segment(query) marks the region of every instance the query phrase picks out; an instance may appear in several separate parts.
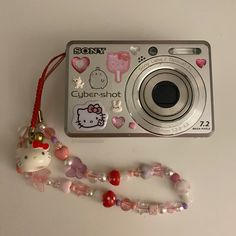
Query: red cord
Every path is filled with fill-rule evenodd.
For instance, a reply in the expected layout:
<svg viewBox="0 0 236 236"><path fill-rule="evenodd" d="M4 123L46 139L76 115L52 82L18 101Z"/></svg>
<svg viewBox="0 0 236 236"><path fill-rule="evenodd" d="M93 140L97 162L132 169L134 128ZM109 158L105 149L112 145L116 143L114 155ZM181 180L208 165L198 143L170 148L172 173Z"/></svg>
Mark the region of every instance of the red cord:
<svg viewBox="0 0 236 236"><path fill-rule="evenodd" d="M51 59L43 71L41 76L38 82L36 94L35 100L32 117L31 122L31 129L34 129L36 126L38 119L38 115L40 110L41 104L41 100L43 88L44 84L46 80L49 76L59 65L64 59L66 55L66 53L63 53ZM56 61L52 66L50 70L49 69L49 68L54 61Z"/></svg>

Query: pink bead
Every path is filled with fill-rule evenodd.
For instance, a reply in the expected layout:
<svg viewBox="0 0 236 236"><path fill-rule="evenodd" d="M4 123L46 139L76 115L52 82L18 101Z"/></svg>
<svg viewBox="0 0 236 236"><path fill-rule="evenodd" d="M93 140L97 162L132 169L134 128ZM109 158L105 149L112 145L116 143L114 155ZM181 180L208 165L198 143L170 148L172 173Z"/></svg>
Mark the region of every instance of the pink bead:
<svg viewBox="0 0 236 236"><path fill-rule="evenodd" d="M44 132L44 136L49 139L53 136L55 136L55 130L52 128L45 128Z"/></svg>
<svg viewBox="0 0 236 236"><path fill-rule="evenodd" d="M70 193L70 190L72 183L70 180L65 179L63 180L62 180L60 184L59 189L65 193Z"/></svg>
<svg viewBox="0 0 236 236"><path fill-rule="evenodd" d="M120 206L123 211L130 211L128 210L132 209L133 205L133 202L132 202L128 199L127 198L122 200L121 199Z"/></svg>
<svg viewBox="0 0 236 236"><path fill-rule="evenodd" d="M60 160L65 160L67 159L69 155L69 151L68 147L64 146L60 147L62 148L57 149L54 151L54 155Z"/></svg>
<svg viewBox="0 0 236 236"><path fill-rule="evenodd" d="M178 173L174 173L170 178L173 183L175 183L179 181L180 179L180 175Z"/></svg>
<svg viewBox="0 0 236 236"><path fill-rule="evenodd" d="M135 122L130 122L129 124L129 128L132 129L136 129L137 125Z"/></svg>
<svg viewBox="0 0 236 236"><path fill-rule="evenodd" d="M76 185L72 183L71 187L70 188L72 192L75 192L77 188L76 189Z"/></svg>

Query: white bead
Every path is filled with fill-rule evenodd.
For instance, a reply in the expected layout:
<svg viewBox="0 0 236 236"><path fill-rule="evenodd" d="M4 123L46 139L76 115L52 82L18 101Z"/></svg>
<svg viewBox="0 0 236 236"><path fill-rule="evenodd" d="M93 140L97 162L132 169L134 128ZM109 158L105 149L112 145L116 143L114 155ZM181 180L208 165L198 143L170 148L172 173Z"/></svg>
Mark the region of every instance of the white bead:
<svg viewBox="0 0 236 236"><path fill-rule="evenodd" d="M73 162L73 159L72 158L68 158L64 161L64 165L67 166L71 166Z"/></svg>
<svg viewBox="0 0 236 236"><path fill-rule="evenodd" d="M167 209L163 207L160 209L160 213L162 214L167 213Z"/></svg>
<svg viewBox="0 0 236 236"><path fill-rule="evenodd" d="M46 184L48 185L52 185L53 183L53 181L49 179L50 180L47 180Z"/></svg>
<svg viewBox="0 0 236 236"><path fill-rule="evenodd" d="M169 177L173 175L174 173L174 171L172 169L168 168L166 168L165 171L165 175Z"/></svg>

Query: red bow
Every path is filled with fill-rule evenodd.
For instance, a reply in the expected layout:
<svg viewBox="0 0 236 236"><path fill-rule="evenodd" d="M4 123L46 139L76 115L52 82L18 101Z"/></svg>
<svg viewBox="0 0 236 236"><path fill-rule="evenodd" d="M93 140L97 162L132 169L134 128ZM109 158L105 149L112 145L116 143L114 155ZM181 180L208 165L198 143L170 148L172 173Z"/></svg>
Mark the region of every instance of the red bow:
<svg viewBox="0 0 236 236"><path fill-rule="evenodd" d="M89 113L93 113L100 114L102 112L102 108L97 104L94 105L90 104L87 109Z"/></svg>
<svg viewBox="0 0 236 236"><path fill-rule="evenodd" d="M43 143L39 141L35 140L34 142L33 140L32 147L35 148L42 148L46 150L49 148L49 144L47 143Z"/></svg>

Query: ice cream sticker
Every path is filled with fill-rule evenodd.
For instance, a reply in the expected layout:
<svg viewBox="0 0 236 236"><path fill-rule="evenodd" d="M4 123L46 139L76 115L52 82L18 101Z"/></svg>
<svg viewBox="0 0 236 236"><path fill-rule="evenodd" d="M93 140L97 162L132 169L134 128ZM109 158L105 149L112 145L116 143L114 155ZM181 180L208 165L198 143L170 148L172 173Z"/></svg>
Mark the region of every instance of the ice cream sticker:
<svg viewBox="0 0 236 236"><path fill-rule="evenodd" d="M108 53L107 56L107 68L110 72L115 74L115 80L118 84L119 83L122 81L122 74L128 71L130 66L130 56L129 52L123 51L119 51L121 52L116 52Z"/></svg>

